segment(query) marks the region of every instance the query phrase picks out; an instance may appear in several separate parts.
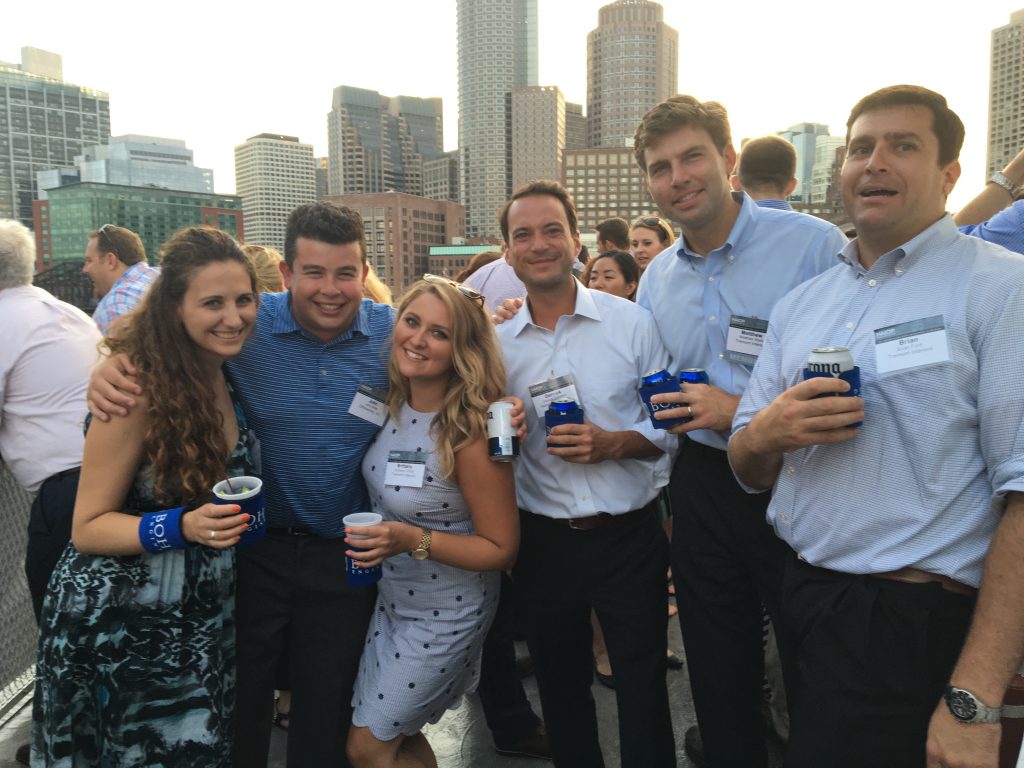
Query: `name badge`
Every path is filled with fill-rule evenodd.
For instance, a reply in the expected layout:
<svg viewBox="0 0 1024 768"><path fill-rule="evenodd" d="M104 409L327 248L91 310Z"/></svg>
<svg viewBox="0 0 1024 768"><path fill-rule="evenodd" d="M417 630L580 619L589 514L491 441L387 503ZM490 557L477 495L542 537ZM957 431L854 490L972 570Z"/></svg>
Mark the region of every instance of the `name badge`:
<svg viewBox="0 0 1024 768"><path fill-rule="evenodd" d="M875 340L876 370L879 376L911 368L949 360L948 340L943 315L937 315L874 330Z"/></svg>
<svg viewBox="0 0 1024 768"><path fill-rule="evenodd" d="M365 384L360 384L351 404L348 413L373 424L379 427L383 425L388 415L388 409L386 404L387 392Z"/></svg>
<svg viewBox="0 0 1024 768"><path fill-rule="evenodd" d="M529 386L530 395L539 419L544 419L545 412L552 401L560 399L570 399L580 405L572 374L569 374Z"/></svg>
<svg viewBox="0 0 1024 768"><path fill-rule="evenodd" d="M725 358L732 362L748 366L753 366L762 350L768 326L768 321L756 318L733 315L730 320L726 343L726 349Z"/></svg>
<svg viewBox="0 0 1024 768"><path fill-rule="evenodd" d="M424 482L426 453L418 451L390 451L385 474L385 484L391 486L399 486L419 488L423 487Z"/></svg>

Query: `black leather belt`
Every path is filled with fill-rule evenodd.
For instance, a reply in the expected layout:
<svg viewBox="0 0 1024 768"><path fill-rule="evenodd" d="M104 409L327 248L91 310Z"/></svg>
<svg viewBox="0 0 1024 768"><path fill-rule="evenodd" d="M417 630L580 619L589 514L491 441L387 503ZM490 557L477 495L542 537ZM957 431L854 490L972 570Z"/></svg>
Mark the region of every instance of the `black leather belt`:
<svg viewBox="0 0 1024 768"><path fill-rule="evenodd" d="M583 531L591 530L611 525L625 525L637 522L643 515L652 513L651 503L641 508L620 514L612 514L606 512L591 516L574 518L553 518L533 513L527 513L541 521L555 524L562 527Z"/></svg>

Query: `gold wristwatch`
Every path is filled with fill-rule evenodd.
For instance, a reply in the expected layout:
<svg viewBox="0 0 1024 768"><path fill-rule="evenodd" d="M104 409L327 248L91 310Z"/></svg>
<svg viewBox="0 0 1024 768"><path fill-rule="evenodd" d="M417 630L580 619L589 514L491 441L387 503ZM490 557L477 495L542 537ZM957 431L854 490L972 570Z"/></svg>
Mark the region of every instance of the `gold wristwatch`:
<svg viewBox="0 0 1024 768"><path fill-rule="evenodd" d="M419 546L408 554L414 559L420 561L428 559L430 554L430 549L432 537L432 530L425 529L421 529L422 533Z"/></svg>

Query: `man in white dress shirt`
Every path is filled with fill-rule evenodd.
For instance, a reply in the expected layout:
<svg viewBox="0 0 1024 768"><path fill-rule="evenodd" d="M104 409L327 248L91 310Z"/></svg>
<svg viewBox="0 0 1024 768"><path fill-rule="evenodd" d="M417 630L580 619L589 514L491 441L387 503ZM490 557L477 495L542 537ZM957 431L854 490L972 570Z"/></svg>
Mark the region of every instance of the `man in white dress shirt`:
<svg viewBox="0 0 1024 768"><path fill-rule="evenodd" d="M676 764L666 685L666 621L663 589L669 548L652 501L667 482L678 438L652 426L637 390L644 373L665 367L668 357L649 313L629 301L582 287L571 273L580 246L575 209L567 191L557 183L541 181L520 188L502 210L501 224L510 263L527 288L527 302L517 316L499 327L509 378L508 390L526 403L528 434L516 471L522 535L519 558L513 574L524 609L526 630L556 766L603 766L591 687L593 676L590 617L592 607L601 622L616 678L622 765L655 768ZM586 423L556 426L546 438L543 423L547 403L562 397L570 397L585 409Z"/></svg>
<svg viewBox="0 0 1024 768"><path fill-rule="evenodd" d="M71 520L84 442L83 423L87 411L85 395L88 375L97 357L97 345L101 337L95 323L82 312L32 284L35 249L31 233L17 221L0 220L0 324L5 338L0 348L0 454L16 479L28 492L36 494L30 513L26 572L34 609L38 617L49 576L70 537Z"/></svg>

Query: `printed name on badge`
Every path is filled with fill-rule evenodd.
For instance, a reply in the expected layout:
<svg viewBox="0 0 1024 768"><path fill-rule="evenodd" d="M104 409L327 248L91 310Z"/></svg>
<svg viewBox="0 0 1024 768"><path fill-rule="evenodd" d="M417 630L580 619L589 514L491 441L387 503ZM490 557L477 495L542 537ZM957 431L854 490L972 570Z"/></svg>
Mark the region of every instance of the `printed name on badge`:
<svg viewBox="0 0 1024 768"><path fill-rule="evenodd" d="M385 485L421 488L424 484L426 453L419 451L390 451L385 474Z"/></svg>
<svg viewBox="0 0 1024 768"><path fill-rule="evenodd" d="M580 405L580 400L577 393L572 375L568 374L563 376L554 378L529 386L530 395L539 419L544 419L545 412L552 401L559 399L570 399Z"/></svg>
<svg viewBox="0 0 1024 768"><path fill-rule="evenodd" d="M907 369L949 360L948 339L943 315L936 315L874 330L875 340L876 370L879 376Z"/></svg>
<svg viewBox="0 0 1024 768"><path fill-rule="evenodd" d="M386 403L387 397L387 392L365 384L360 384L347 413L374 424L379 427L383 425L388 415L388 411Z"/></svg>
<svg viewBox="0 0 1024 768"><path fill-rule="evenodd" d="M753 366L762 350L768 326L768 321L756 318L733 315L730 320L726 343L726 349L725 358L732 362L748 366Z"/></svg>

